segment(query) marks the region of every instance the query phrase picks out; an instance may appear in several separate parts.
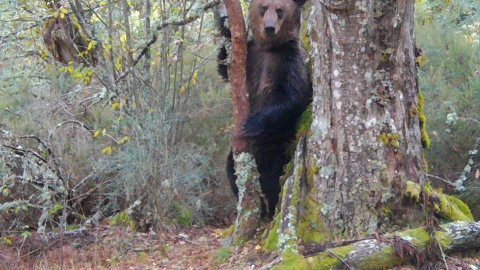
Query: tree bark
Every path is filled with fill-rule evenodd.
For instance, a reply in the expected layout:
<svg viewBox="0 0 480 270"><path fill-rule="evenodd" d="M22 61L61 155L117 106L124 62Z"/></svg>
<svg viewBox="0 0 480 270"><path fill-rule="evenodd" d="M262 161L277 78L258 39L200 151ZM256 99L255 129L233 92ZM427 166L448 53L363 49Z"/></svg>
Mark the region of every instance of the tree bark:
<svg viewBox="0 0 480 270"><path fill-rule="evenodd" d="M242 129L249 112L249 108L246 78L247 45L247 34L241 6L239 1L231 0L224 0L227 11L229 20L230 28L232 35L231 39L232 43L230 70L230 82L232 89L232 95L234 110L234 127L233 146L235 154L247 151L248 142L247 141L242 134Z"/></svg>

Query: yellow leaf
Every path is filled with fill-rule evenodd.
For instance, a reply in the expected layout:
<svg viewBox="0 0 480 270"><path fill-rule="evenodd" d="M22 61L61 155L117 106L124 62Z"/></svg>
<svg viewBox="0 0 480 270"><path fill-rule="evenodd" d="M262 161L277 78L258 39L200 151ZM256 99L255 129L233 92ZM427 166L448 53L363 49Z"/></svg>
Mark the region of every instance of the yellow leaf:
<svg viewBox="0 0 480 270"><path fill-rule="evenodd" d="M95 138L100 134L100 129L98 129L93 135L94 139Z"/></svg>
<svg viewBox="0 0 480 270"><path fill-rule="evenodd" d="M418 56L416 59L416 63L417 63L419 67L423 67L427 61L427 58L424 56Z"/></svg>
<svg viewBox="0 0 480 270"><path fill-rule="evenodd" d="M179 93L183 95L185 92L185 87L183 86L182 85L179 91L181 92Z"/></svg>
<svg viewBox="0 0 480 270"><path fill-rule="evenodd" d="M70 67L67 67L67 71L70 73L73 73L74 69L72 66L68 66Z"/></svg>
<svg viewBox="0 0 480 270"><path fill-rule="evenodd" d="M54 16L54 18L58 18L59 17L59 13L55 13Z"/></svg>
<svg viewBox="0 0 480 270"><path fill-rule="evenodd" d="M94 46L93 41L90 41L87 48L87 51L91 51L89 50L93 49L93 44Z"/></svg>
<svg viewBox="0 0 480 270"><path fill-rule="evenodd" d="M66 8L62 8L59 10L63 13L68 13L68 10Z"/></svg>
<svg viewBox="0 0 480 270"><path fill-rule="evenodd" d="M117 118L117 122L119 122L123 120L123 118L124 117L120 116Z"/></svg>
<svg viewBox="0 0 480 270"><path fill-rule="evenodd" d="M114 110L118 109L120 105L119 102L115 102L114 104L113 102L111 109Z"/></svg>
<svg viewBox="0 0 480 270"><path fill-rule="evenodd" d="M126 35L124 35L126 34L122 35L121 40L120 38L121 43L126 43Z"/></svg>
<svg viewBox="0 0 480 270"><path fill-rule="evenodd" d="M103 129L102 132L102 136L105 136L106 134L106 129Z"/></svg>
<svg viewBox="0 0 480 270"><path fill-rule="evenodd" d="M116 60L115 66L116 70L121 70L122 66L122 60L120 56L118 56Z"/></svg>
<svg viewBox="0 0 480 270"><path fill-rule="evenodd" d="M104 6L108 3L105 1L101 1L100 4L102 6Z"/></svg>
<svg viewBox="0 0 480 270"><path fill-rule="evenodd" d="M196 85L197 83L197 79L198 73L199 72L195 71L192 77L192 81L193 85Z"/></svg>
<svg viewBox="0 0 480 270"><path fill-rule="evenodd" d="M122 138L119 142L120 145L126 143L124 142L128 142L130 139L130 137L128 136L126 136Z"/></svg>
<svg viewBox="0 0 480 270"><path fill-rule="evenodd" d="M7 245L11 245L12 243L12 242L9 238L5 237L4 236L4 241Z"/></svg>
<svg viewBox="0 0 480 270"><path fill-rule="evenodd" d="M60 18L63 19L65 18L65 14L64 13L60 13Z"/></svg>
<svg viewBox="0 0 480 270"><path fill-rule="evenodd" d="M107 147L103 149L102 152L103 154L110 155L112 154L112 149L111 147Z"/></svg>
<svg viewBox="0 0 480 270"><path fill-rule="evenodd" d="M91 23L95 23L99 21L100 21L100 20L96 14L93 14L91 18Z"/></svg>

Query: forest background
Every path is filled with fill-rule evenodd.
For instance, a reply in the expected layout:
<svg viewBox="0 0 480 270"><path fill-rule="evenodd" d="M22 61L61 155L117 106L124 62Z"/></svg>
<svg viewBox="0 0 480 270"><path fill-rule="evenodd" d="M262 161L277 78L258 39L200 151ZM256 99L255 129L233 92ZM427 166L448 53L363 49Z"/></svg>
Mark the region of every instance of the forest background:
<svg viewBox="0 0 480 270"><path fill-rule="evenodd" d="M235 201L225 177L224 166L232 128L232 109L230 87L219 78L216 69L217 48L224 42L217 31L215 21L218 11L209 9L211 2L201 1L80 0L54 1L21 0L0 2L0 219L0 244L8 246L13 234L26 237L33 232L67 231L110 217L111 224L122 224L138 230L165 229L180 226L229 225L234 217ZM425 152L429 167L429 179L433 185L459 197L469 205L476 220L480 219L480 171L478 150L480 142L480 5L478 1L436 1L417 1L415 31L421 55L417 59L419 79L431 145ZM245 9L249 1L242 1Z"/></svg>

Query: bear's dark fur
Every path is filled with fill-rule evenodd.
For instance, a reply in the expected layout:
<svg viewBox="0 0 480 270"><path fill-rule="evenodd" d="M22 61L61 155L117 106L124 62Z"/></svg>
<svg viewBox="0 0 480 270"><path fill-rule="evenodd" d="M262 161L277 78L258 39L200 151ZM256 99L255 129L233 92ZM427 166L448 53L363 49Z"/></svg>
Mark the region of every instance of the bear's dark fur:
<svg viewBox="0 0 480 270"><path fill-rule="evenodd" d="M311 100L312 91L306 64L306 51L299 37L301 8L305 1L281 0L252 0L249 10L249 16L253 31L253 38L248 44L247 67L247 85L249 96L250 114L247 119L244 128L244 134L252 141L254 155L260 175L260 182L262 190L267 200L267 206L262 209L264 216L272 217L277 204L280 190L279 178L283 173L283 167L289 160L289 156L286 152L287 147L295 137L297 121ZM235 182L233 156L230 151L227 161L227 174L234 193L238 196L238 189ZM222 46L218 56L219 60L218 71L223 78L228 81L228 70L224 60L227 56L227 50ZM224 26L225 16L221 21L221 33L230 39L230 30Z"/></svg>

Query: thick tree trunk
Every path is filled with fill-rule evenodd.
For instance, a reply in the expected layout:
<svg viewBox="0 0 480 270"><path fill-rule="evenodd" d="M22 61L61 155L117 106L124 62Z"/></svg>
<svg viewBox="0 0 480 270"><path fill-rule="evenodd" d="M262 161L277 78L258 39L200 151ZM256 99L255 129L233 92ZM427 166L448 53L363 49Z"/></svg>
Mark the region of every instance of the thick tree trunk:
<svg viewBox="0 0 480 270"><path fill-rule="evenodd" d="M371 1L326 1L312 1L309 23L310 53L312 60L312 76L314 96L310 115L306 114L311 120L310 132L304 132L305 139L300 140L296 151L293 169L283 188L282 204L275 226L270 232L266 248L298 251L297 243L316 243L340 239L359 238L373 233L390 231L421 225L426 218L419 203L421 194L426 201L430 193L421 193L426 182L425 164L422 154L422 136L419 119L421 114L414 50L415 39L413 29L414 1L405 0ZM452 208L461 212L460 207L454 201ZM470 216L461 214L464 220L470 220Z"/></svg>
<svg viewBox="0 0 480 270"><path fill-rule="evenodd" d="M320 226L316 240L327 240L340 236L359 236L384 230L383 225L389 226L395 221L406 221L419 218L408 210L408 206L399 204L407 180L424 185L426 181L419 124L418 83L415 64L413 23L414 1L401 0L397 1L325 1L313 2L310 29L314 87L313 118L307 149L308 155L306 165L309 172L307 182L308 194L316 205L304 205L306 209L314 208Z"/></svg>

